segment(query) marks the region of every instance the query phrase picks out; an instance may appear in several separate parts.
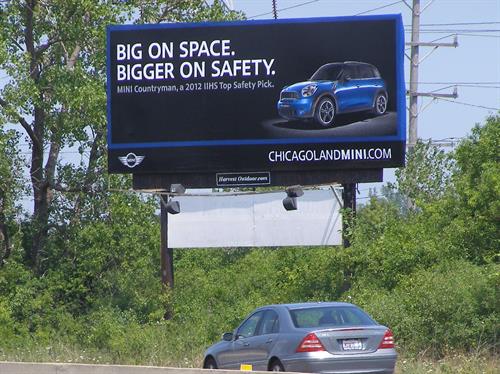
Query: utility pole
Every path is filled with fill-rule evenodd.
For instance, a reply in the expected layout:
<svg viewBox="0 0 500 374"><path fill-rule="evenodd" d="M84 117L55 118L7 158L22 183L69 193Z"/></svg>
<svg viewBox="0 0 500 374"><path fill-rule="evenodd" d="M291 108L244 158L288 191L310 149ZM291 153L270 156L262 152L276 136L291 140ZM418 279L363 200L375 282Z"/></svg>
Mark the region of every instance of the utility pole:
<svg viewBox="0 0 500 374"><path fill-rule="evenodd" d="M432 0L421 10L420 0L413 0L413 5L411 8L405 0L404 3L412 10L412 29L411 42L406 44L411 46L410 65L410 85L408 93L409 97L409 122L408 145L410 149L414 147L418 138L418 117L419 113L418 106L418 96L425 96L434 98L458 98L456 87L452 94L430 93L418 93L419 66L421 62L430 55L433 51L439 47L458 47L458 42L455 34L453 43L420 42L420 14L434 1ZM426 47L434 47L424 58L420 58L419 51L419 46Z"/></svg>
<svg viewBox="0 0 500 374"><path fill-rule="evenodd" d="M411 55L410 62L410 89L409 93L410 97L409 102L409 143L412 148L415 144L418 136L417 128L418 122L418 94L417 96L418 87L419 51L420 11L420 0L413 0L412 15Z"/></svg>
<svg viewBox="0 0 500 374"><path fill-rule="evenodd" d="M278 18L277 11L277 7L276 0L272 0L272 4L273 16L275 20Z"/></svg>

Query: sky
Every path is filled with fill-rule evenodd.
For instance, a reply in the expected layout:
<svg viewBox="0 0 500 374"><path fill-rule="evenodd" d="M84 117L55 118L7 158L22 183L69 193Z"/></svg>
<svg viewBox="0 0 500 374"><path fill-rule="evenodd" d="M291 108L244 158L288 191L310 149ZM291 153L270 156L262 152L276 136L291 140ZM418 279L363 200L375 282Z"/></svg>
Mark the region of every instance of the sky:
<svg viewBox="0 0 500 374"><path fill-rule="evenodd" d="M458 40L458 47L440 47L434 50L430 47L420 47L420 58L432 53L420 63L418 91L424 93L433 91L449 94L457 87L458 95L457 99L435 100L419 97L418 136L423 139L431 139L437 142L445 140L445 144L449 145L449 139L459 139L467 136L476 123L482 123L487 116L500 110L500 0L421 0L421 9L427 6L420 16L421 29L420 40L427 42L442 38L439 42L452 43L456 33ZM384 1L369 0L277 0L278 18L296 18L350 16L362 13L367 15L384 14L401 14L405 28L405 42L411 41L411 0L403 1L388 0ZM248 19L272 19L272 0L232 0L234 9L245 13ZM380 184L360 185L359 198L364 199L369 188L380 187ZM388 169L384 173L384 181L394 180L394 170ZM405 59L405 74L408 90L409 84L409 60Z"/></svg>
<svg viewBox="0 0 500 374"><path fill-rule="evenodd" d="M432 139L437 142L444 141L449 145L449 139L459 139L468 135L475 123L481 123L490 114L496 113L500 107L500 0L421 0L421 8L426 7L421 16L421 41L433 41L441 37L440 42L452 42L455 34L458 39L458 48L440 47L433 51L428 47L421 47L421 58L432 52L420 65L419 80L419 92L437 91L441 93L452 93L455 85L458 91L458 99L436 100L425 98L419 98L420 110L418 121L418 137L425 139ZM276 0L279 18L296 18L386 14L402 14L406 32L405 39L409 42L411 35L411 11L404 1L387 0L383 1L373 0ZM225 0L237 10L244 12L248 19L272 19L272 0ZM381 184L363 184L359 186L358 200L367 199L368 190L375 188L380 188ZM394 181L394 169L385 169L383 182ZM405 59L405 81L409 82L409 62ZM75 159L75 151L69 150L67 154L62 154L62 158ZM33 203L27 196L26 207ZM406 0L409 5L413 0Z"/></svg>

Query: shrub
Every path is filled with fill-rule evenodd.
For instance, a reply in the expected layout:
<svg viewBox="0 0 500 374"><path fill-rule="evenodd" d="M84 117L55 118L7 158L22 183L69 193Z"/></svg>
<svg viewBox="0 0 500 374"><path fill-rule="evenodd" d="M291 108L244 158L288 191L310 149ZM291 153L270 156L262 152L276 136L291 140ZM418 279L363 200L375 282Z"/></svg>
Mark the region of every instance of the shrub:
<svg viewBox="0 0 500 374"><path fill-rule="evenodd" d="M482 348L486 345L495 346L497 342L498 327L500 322L500 312L498 295L499 277L499 266L479 267L463 260L442 263L432 268L417 271L411 276L403 281L391 292L385 290L369 288L359 282L348 298L363 307L381 323L389 326L393 329L400 349L411 353L422 352L437 356L442 356L452 350L468 350Z"/></svg>

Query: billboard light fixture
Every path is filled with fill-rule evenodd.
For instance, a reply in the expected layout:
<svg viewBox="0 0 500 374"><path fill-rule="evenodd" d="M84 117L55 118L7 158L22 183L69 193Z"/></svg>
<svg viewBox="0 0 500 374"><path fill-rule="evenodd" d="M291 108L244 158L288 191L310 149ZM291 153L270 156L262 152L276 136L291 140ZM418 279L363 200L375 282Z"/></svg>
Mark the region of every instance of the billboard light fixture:
<svg viewBox="0 0 500 374"><path fill-rule="evenodd" d="M176 214L180 213L180 205L179 201L177 201L169 200L166 205L165 207L168 213L172 214Z"/></svg>
<svg viewBox="0 0 500 374"><path fill-rule="evenodd" d="M287 187L285 191L286 191L288 197L294 198L298 197L303 196L304 193L302 187L299 185L295 185L293 186Z"/></svg>
<svg viewBox="0 0 500 374"><path fill-rule="evenodd" d="M286 210L288 211L297 210L298 207L297 202L297 198L295 197L290 197L288 196L282 200L284 201L282 202L285 209Z"/></svg>
<svg viewBox="0 0 500 374"><path fill-rule="evenodd" d="M304 195L304 191L300 185L293 185L295 186L290 186L285 189L285 191L287 195L288 196L284 198L282 203L284 207L287 211L296 210L298 209L297 198Z"/></svg>
<svg viewBox="0 0 500 374"><path fill-rule="evenodd" d="M171 184L170 187L170 193L181 195L185 193L186 189L182 184Z"/></svg>

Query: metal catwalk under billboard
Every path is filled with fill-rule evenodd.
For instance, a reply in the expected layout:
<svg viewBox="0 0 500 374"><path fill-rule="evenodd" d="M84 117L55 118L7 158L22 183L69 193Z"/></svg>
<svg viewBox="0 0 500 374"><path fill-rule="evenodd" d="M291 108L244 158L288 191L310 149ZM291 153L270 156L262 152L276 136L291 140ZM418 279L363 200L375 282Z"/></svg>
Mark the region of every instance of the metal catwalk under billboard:
<svg viewBox="0 0 500 374"><path fill-rule="evenodd" d="M372 16L207 23L108 26L108 160L110 172L139 174L212 172L221 173L356 169L374 169L404 165L405 135L405 94L403 64L404 48L404 34L400 15Z"/></svg>

